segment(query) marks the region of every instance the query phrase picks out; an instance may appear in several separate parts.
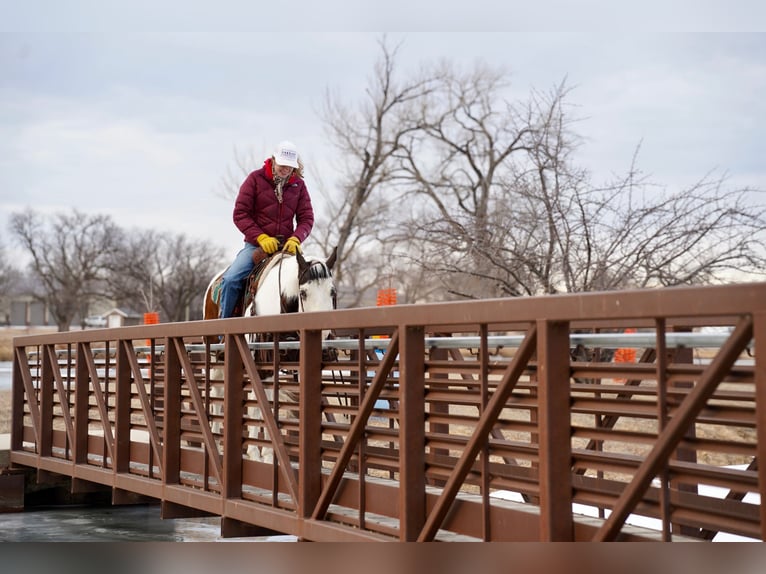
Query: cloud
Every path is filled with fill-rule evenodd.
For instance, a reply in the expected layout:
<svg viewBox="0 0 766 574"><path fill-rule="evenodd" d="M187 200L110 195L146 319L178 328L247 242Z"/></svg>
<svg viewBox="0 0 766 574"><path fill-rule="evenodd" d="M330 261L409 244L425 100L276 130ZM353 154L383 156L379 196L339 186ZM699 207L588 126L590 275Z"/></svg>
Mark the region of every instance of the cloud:
<svg viewBox="0 0 766 574"><path fill-rule="evenodd" d="M87 29L99 21L99 7L93 6L94 13L54 3L45 22L34 30L0 36L0 222L21 205L43 210L76 208L113 215L118 223L186 233L223 244L232 255L243 240L231 222L231 204L214 194L238 155L249 158L255 170L276 142L286 138L296 142L327 190L332 190L341 159L327 143L318 111L329 89L354 106L366 100L365 89L379 53L379 33L289 33L251 29L238 33L248 17L247 10L226 16L237 24L224 33L214 31L226 12L217 10L208 27L181 34L182 24L164 31L135 32L130 25L148 4L142 3L124 19L112 17L109 32L65 33L46 31L46 27L64 29L79 17ZM570 101L581 120L575 127L586 139L579 155L593 172L606 175L627 170L635 147L643 141L639 164L656 179L681 185L717 167L730 172L734 180L766 188L766 176L760 139L766 127L766 34L655 34L609 30L602 32L388 34L393 44L401 41L399 65L403 76L415 72L421 64L444 58L468 67L480 61L510 70L513 95L525 97L531 87L546 89L565 78L572 87ZM32 30L32 8L14 4L14 16L25 15L28 30ZM509 11L501 5L489 13L494 20ZM703 2L694 14L709 12ZM522 18L538 9L521 9Z"/></svg>

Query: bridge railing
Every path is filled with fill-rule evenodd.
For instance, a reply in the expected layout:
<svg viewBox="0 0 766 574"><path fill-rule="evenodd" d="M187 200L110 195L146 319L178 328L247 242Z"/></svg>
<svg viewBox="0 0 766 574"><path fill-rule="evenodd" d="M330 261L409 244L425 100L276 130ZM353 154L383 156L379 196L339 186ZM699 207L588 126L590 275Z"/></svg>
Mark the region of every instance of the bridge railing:
<svg viewBox="0 0 766 574"><path fill-rule="evenodd" d="M40 481L51 473L71 476L74 491L105 485L117 504L139 494L161 501L163 517L210 513L221 516L224 537L277 531L311 540L711 540L726 534L763 540L765 522L760 502L766 482L757 462L763 445L764 366L759 360L766 335L766 283L605 293L387 307L107 329L22 337L14 340L12 463L37 468ZM615 362L617 348L636 349L637 362ZM321 339L328 328L336 338Z"/></svg>

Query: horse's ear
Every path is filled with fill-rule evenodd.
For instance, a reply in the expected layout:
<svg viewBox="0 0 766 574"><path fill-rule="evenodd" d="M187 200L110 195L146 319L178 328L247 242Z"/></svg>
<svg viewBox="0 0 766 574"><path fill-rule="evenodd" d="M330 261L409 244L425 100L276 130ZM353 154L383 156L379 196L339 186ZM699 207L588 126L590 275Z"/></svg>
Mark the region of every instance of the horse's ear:
<svg viewBox="0 0 766 574"><path fill-rule="evenodd" d="M326 263L328 270L332 270L337 258L337 246L335 246L330 256L326 261Z"/></svg>
<svg viewBox="0 0 766 574"><path fill-rule="evenodd" d="M296 257L299 267L301 270L306 268L307 267L307 263L304 257L298 248L297 250L296 248Z"/></svg>

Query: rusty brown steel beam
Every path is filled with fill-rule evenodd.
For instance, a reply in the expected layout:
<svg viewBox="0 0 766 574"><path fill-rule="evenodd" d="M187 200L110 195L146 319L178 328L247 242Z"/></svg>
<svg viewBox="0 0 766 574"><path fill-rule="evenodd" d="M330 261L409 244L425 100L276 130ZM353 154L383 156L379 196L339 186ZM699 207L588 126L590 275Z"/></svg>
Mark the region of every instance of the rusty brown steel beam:
<svg viewBox="0 0 766 574"><path fill-rule="evenodd" d="M363 324L392 328L399 324L428 325L430 331L438 331L445 326L461 330L468 324L486 323L491 329L496 325L520 324L539 319L575 322L581 320L593 325L597 320L630 321L644 320L653 325L652 317L666 317L676 324L699 322L700 316L724 319L739 316L743 309L758 310L764 306L759 299L766 288L765 283L745 283L734 285L569 294L539 297L496 299L466 302L431 303L420 305L399 305L383 308L345 309L312 313L274 316L257 316L233 319L219 319L200 322L147 325L98 330L103 339L152 339L156 337L193 335L203 338L233 332L276 332L299 331L303 328L354 329ZM87 331L72 332L18 337L24 344L51 343L74 343L91 340L92 334Z"/></svg>
<svg viewBox="0 0 766 574"><path fill-rule="evenodd" d="M30 398L35 396L35 393L31 374L27 360L20 347L16 347L15 351L16 359L15 363L18 367L14 370L21 378L23 386L23 391L18 385L14 385L14 388L23 401L23 394ZM40 425L41 417L39 403L29 401L29 405L32 422L32 427L35 438L35 443L39 445L41 438L41 429ZM13 403L17 408L14 414L20 423L22 420L23 403L20 406L18 397ZM19 432L18 439L22 438Z"/></svg>
<svg viewBox="0 0 766 574"><path fill-rule="evenodd" d="M400 399L400 436L404 440L400 446L400 480L404 487L400 489L399 529L401 541L415 541L425 522L425 419L424 405L425 377L424 358L425 352L423 327L401 326L397 331L400 335L400 375L399 379Z"/></svg>
<svg viewBox="0 0 766 574"><path fill-rule="evenodd" d="M63 402L67 394L66 390L64 386L59 368L53 368L57 363L57 359L55 354L55 350L52 346L48 345L43 348L46 356L45 360L49 365L53 372L56 389L60 397L62 412L64 419L66 433L70 444L74 444L75 436L75 432L72 414L69 404Z"/></svg>
<svg viewBox="0 0 766 574"><path fill-rule="evenodd" d="M322 422L321 405L322 401L321 350L321 331L301 331L301 364L299 376L301 383L299 455L299 476L297 504L299 516L304 519L309 518L319 499L321 492L321 474L315 471L322 466Z"/></svg>
<svg viewBox="0 0 766 574"><path fill-rule="evenodd" d="M131 403L132 399L131 388L132 384L130 363L127 359L128 352L124 346L118 342L116 346L116 359L115 363L116 373L116 382L115 435L116 444L115 453L116 457L113 464L116 473L127 473L130 469L131 415ZM108 374L110 366L107 360L105 369Z"/></svg>
<svg viewBox="0 0 766 574"><path fill-rule="evenodd" d="M109 418L106 402L97 369L91 349L90 344L81 344L80 349L86 366L90 381L95 397L103 431L103 436L106 446L108 455L113 461L115 457L115 441L112 427ZM108 376L108 368L105 368L105 376Z"/></svg>
<svg viewBox="0 0 766 574"><path fill-rule="evenodd" d="M365 395L360 405L357 417L351 425L348 435L339 455L329 479L324 487L316 506L311 516L314 520L320 519L325 515L340 484L345 469L365 429L366 422L372 412L376 400L380 393L393 366L399 345L399 331L394 331L386 352L373 379L372 385Z"/></svg>
<svg viewBox="0 0 766 574"><path fill-rule="evenodd" d="M143 375L131 342L126 340L122 340L119 348L121 353L128 362L132 373L141 406L142 411L147 422L147 427L151 444L161 460L162 446L158 428L155 419L152 415L150 400L145 388ZM162 466L160 466L160 472L162 472Z"/></svg>
<svg viewBox="0 0 766 574"><path fill-rule="evenodd" d="M280 472L287 483L291 500L298 502L298 488L286 448L284 438L275 419L275 414L270 405L253 357L249 350L244 336L234 337L234 342L242 360L250 380L248 384L256 396L259 404L261 415L268 430L276 457L275 463L279 463ZM279 390L274 389L275 401ZM278 370L276 370L274 378L276 382Z"/></svg>
<svg viewBox="0 0 766 574"><path fill-rule="evenodd" d="M763 362L758 360L758 340L763 341L766 284L727 287L536 298L506 304L492 301L306 314L302 317L252 318L24 337L14 342L14 419L12 429L12 462L39 468L40 480L55 472L114 487L116 500L127 490L264 528L275 526L309 539L411 539L425 508L434 510L445 506L444 489L431 491L432 485L456 483L456 492L433 539L460 534L486 540L593 539L597 522L583 523L562 510L577 499L604 509L619 505L622 479L603 476L610 472L642 479L642 455L572 449L573 442L604 441L645 445L663 438L678 416L689 416L689 425L725 425L744 432L742 440L680 436L675 447L689 450L689 461L669 457L659 465L673 479L663 511L664 484L643 492L629 511L673 521L673 535L686 527L707 538L719 529L748 536L763 530L763 510L739 502L745 492L765 493L761 470L753 470L764 447ZM667 324L657 332L687 324L729 324L731 315L754 316L755 367L730 365L719 373L728 390L713 390L699 411L688 410L689 400L710 377L711 368L646 365L621 371L657 381L658 389L595 384L593 390L569 381L564 372L607 380L622 370L573 363L565 356L564 329L548 331L536 362L525 361L521 371L531 379L517 383L493 419L484 418L507 373L500 368L516 359L487 362L487 332L532 323L575 327ZM250 351L230 352L245 333L292 330L301 325L301 361L276 363L280 368L299 371L299 419L273 417L289 460L297 466L297 499L291 503L287 480L268 479L285 468L277 452L276 467L242 459L244 364L237 365L237 355L250 356ZM208 481L208 456L215 441L202 436L211 423L208 369L199 381L199 362L188 343L223 333L229 344L225 359L222 480ZM459 335L480 333L479 351L460 349L476 358L459 365L425 360L414 345L423 343L421 333L444 332L448 337L451 331ZM317 332L333 323L352 329L358 338L358 358L321 364ZM362 340L365 329L398 333L403 351L388 364L366 355ZM644 432L617 430L569 420L595 413L603 417L637 416L658 428ZM140 371L133 340L150 338L151 398L128 386L132 374L138 385ZM753 471L717 470L696 462L702 451L745 457ZM67 421L67 389L56 361L67 345L66 368L75 370L73 436ZM487 492L500 489L520 490L530 502L507 514ZM135 424L150 431L147 443L131 442L128 400L140 401L144 420ZM104 428L114 416L115 457L106 436L88 435L89 399ZM566 459L603 473L598 480L570 483L578 476L573 466L558 484L554 478ZM344 386L333 380L325 387L326 369L349 371L353 397L337 405L333 393L344 393ZM487 432L457 482L454 473L480 427ZM384 499L373 482L373 473L404 477ZM718 502L697 491L706 484L730 488L730 495ZM641 539L634 528L620 526L616 540ZM423 506L418 470L425 467L429 490ZM156 475L150 452L162 448L160 477ZM418 390L421 369L429 369L426 389ZM374 407L376 397L393 401L387 410ZM155 405L153 382L156 378L164 394ZM275 393L293 383L277 375ZM107 371L103 381L94 375L93 363ZM314 520L313 512L326 502L330 505ZM390 423L368 422L374 413ZM337 465L331 472L321 473L321 465ZM677 383L696 381L688 390ZM273 409L282 408L276 393ZM70 460L66 447L74 442ZM413 484L414 493L400 491ZM421 438L426 423L431 431ZM420 414L426 407L428 423Z"/></svg>
<svg viewBox="0 0 766 574"><path fill-rule="evenodd" d="M562 322L538 321L538 387L539 391L540 467L539 473L541 522L540 541L572 541L574 534L571 512L572 486L571 470L572 456L569 424L564 424L558 416L569 409L570 395L570 379L568 323Z"/></svg>
<svg viewBox="0 0 766 574"><path fill-rule="evenodd" d="M40 442L38 445L38 455L41 457L50 457L52 452L53 410L53 399L54 377L53 373L54 367L53 363L49 360L50 354L44 350L47 348L44 345L42 356L42 368L39 382L40 392Z"/></svg>
<svg viewBox="0 0 766 574"><path fill-rule="evenodd" d="M680 442L694 418L700 411L723 377L746 347L752 337L753 329L751 317L743 317L726 343L715 357L698 383L682 403L666 427L659 434L657 442L637 471L634 477L616 503L612 512L594 537L594 541L607 541L615 538L631 510L641 498L654 477L661 469Z"/></svg>
<svg viewBox="0 0 766 574"><path fill-rule="evenodd" d="M177 348L173 345L166 345L164 356L163 401L163 466L165 472L162 478L165 485L175 485L180 483L181 471L181 380L181 366Z"/></svg>
<svg viewBox="0 0 766 574"><path fill-rule="evenodd" d="M87 460L88 455L89 415L89 380L88 367L84 358L86 351L83 343L77 343L75 350L76 357L75 378L75 414L74 418L75 428L75 441L73 445L73 460L75 464L84 464Z"/></svg>
<svg viewBox="0 0 766 574"><path fill-rule="evenodd" d="M658 428L661 432L667 424L668 414L667 392L668 388L667 366L669 359L666 345L665 318L657 318L656 323L656 342L655 346L657 391L657 408ZM662 541L671 541L671 533L670 476L667 467L660 471L660 516L662 523Z"/></svg>
<svg viewBox="0 0 766 574"><path fill-rule="evenodd" d="M223 435L223 453L224 479L222 495L225 500L242 498L242 475L243 471L242 450L242 423L244 412L244 362L233 339L237 335L226 335L224 344L226 348L224 367L224 399L223 412L224 416Z"/></svg>
<svg viewBox="0 0 766 574"><path fill-rule="evenodd" d="M762 311L754 314L755 362L756 423L757 433L757 451L759 460L766 460L766 360L758 360L758 358L766 358L766 312ZM761 502L759 506L760 516L761 540L766 540L766 498L766 464L758 466L759 486L758 491Z"/></svg>
<svg viewBox="0 0 766 574"><path fill-rule="evenodd" d="M417 540L421 542L433 540L440 526L446 517L461 485L468 473L485 440L511 392L533 354L537 343L537 328L533 325L529 330L526 337L511 361L503 378L478 422L475 430L462 453L454 470L450 475L436 504L429 514L421 532Z"/></svg>
<svg viewBox="0 0 766 574"><path fill-rule="evenodd" d="M196 380L193 368L184 346L183 340L173 337L172 342L175 348L175 352L181 365L182 370L186 373L186 379L194 408L200 424L200 429L205 447L211 456L212 467L218 484L222 483L223 470L220 453L212 435L212 431Z"/></svg>
<svg viewBox="0 0 766 574"><path fill-rule="evenodd" d="M493 425L480 451L481 477L481 483L480 490L482 498L482 507L481 528L483 540L491 540L492 532L490 515L491 511L490 494L490 451L489 447L490 437L502 437L502 432ZM480 404L479 415L483 414L489 399L489 364L488 329L486 325L480 325L480 332L481 345L478 358L480 365L479 377L480 381Z"/></svg>

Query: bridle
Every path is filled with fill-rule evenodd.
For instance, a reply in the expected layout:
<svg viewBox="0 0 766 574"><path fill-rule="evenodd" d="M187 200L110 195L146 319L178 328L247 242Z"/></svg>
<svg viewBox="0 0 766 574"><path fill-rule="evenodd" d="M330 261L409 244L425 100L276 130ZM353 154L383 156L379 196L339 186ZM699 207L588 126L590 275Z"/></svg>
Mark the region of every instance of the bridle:
<svg viewBox="0 0 766 574"><path fill-rule="evenodd" d="M298 295L299 312L305 312L303 299L300 295L300 288L305 282L306 277L314 266L324 267L323 261L315 260L310 262L305 268L299 271L298 278ZM278 291L280 299L280 312L283 314L287 313L282 296L282 265L285 257L281 256L277 265L278 267Z"/></svg>
<svg viewBox="0 0 766 574"><path fill-rule="evenodd" d="M304 306L303 299L300 295L300 291L301 285L305 284L305 279L306 275L309 275L311 270L314 266L318 266L324 270L324 263L318 260L314 260L309 263L304 269L300 270L298 277L298 292L299 308L301 312L305 311ZM280 286L280 294L281 292L281 284ZM281 280L281 273L280 275L280 282Z"/></svg>

